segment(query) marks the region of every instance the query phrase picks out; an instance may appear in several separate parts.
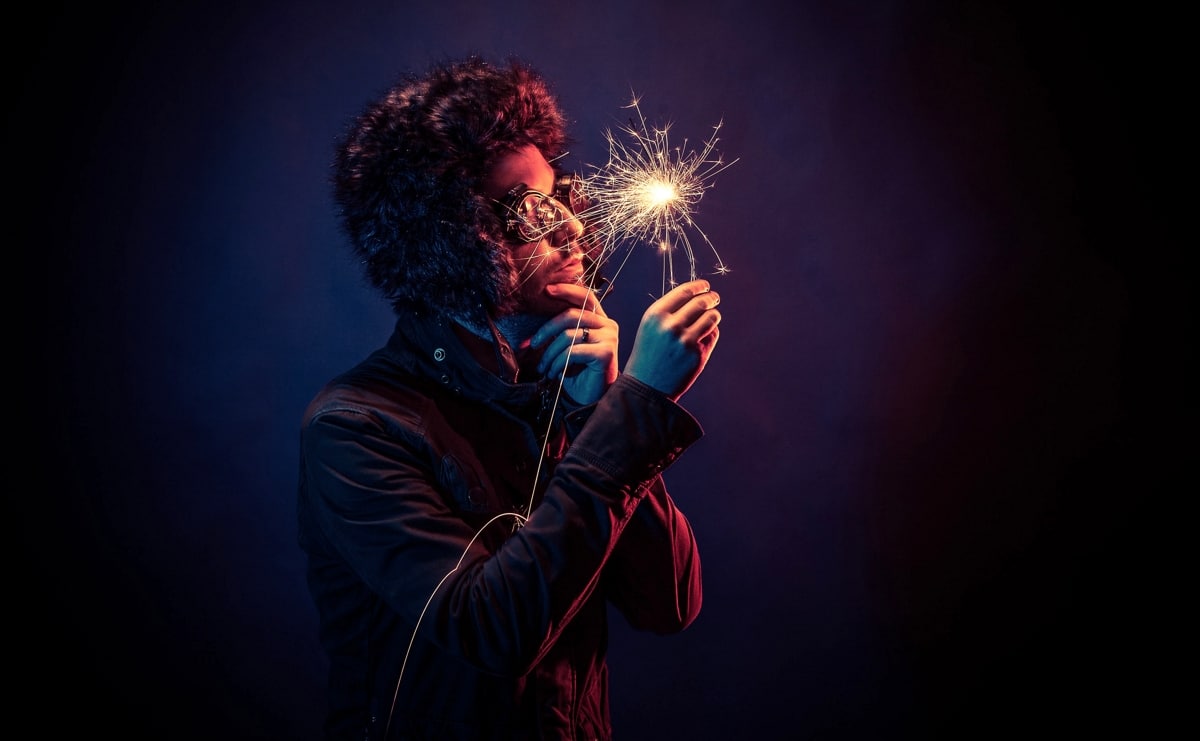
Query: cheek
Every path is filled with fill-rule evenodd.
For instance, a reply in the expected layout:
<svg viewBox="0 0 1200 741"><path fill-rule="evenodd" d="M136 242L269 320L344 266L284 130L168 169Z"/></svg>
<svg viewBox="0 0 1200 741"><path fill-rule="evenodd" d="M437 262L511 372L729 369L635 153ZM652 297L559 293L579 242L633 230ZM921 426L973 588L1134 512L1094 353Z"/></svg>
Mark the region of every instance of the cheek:
<svg viewBox="0 0 1200 741"><path fill-rule="evenodd" d="M536 271L547 259L552 251L545 239L537 243L522 244L512 250L512 258L520 274L527 275Z"/></svg>
<svg viewBox="0 0 1200 741"><path fill-rule="evenodd" d="M536 249L537 244L521 244L511 248L510 250L513 260L519 263L525 263Z"/></svg>

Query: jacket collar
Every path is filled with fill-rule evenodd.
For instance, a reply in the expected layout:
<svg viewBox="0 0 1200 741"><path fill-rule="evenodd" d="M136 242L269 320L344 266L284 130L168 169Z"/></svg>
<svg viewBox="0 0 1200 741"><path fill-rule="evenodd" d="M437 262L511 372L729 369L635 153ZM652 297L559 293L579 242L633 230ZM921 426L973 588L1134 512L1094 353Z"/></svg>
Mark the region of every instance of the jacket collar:
<svg viewBox="0 0 1200 741"><path fill-rule="evenodd" d="M392 360L413 375L428 379L471 400L494 404L513 409L523 409L542 401L545 382L516 382L505 379L481 365L456 329L456 322L445 316L411 312L398 314L394 330L385 349ZM497 346L498 365L502 368L516 368L511 348L504 343ZM467 341L487 342L474 337Z"/></svg>

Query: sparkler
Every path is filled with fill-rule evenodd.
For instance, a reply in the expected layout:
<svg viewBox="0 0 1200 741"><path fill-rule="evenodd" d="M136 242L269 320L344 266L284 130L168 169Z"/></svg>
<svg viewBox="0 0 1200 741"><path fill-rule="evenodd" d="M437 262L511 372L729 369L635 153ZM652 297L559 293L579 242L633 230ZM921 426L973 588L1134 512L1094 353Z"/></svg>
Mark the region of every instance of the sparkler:
<svg viewBox="0 0 1200 741"><path fill-rule="evenodd" d="M629 248L617 271L625 264L637 243L649 244L661 253L663 260L663 293L678 283L675 274L676 253L681 250L686 258L689 281L698 277L692 234L697 235L711 251L716 261L713 274L723 275L730 272L710 240L692 218L696 206L705 192L713 186L716 176L738 160L725 162L716 150L720 121L699 149L689 149L687 138L678 146L671 146L669 139L670 124L652 128L648 125L635 95L628 107L637 117L617 132L606 130L605 136L609 149L607 162L602 166L591 165L592 172L581 177L582 196L590 203L583 215L595 243L593 256L598 267L608 262L620 249Z"/></svg>

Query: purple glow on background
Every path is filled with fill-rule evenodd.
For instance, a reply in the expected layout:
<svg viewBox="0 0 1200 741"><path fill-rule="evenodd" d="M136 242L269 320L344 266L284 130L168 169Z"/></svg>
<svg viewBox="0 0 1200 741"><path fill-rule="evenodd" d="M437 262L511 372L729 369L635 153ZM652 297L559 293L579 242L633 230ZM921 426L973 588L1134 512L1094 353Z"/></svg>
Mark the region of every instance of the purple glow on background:
<svg viewBox="0 0 1200 741"><path fill-rule="evenodd" d="M1184 295L1163 287L1146 307L1136 255L1161 244L1139 143L1147 88L1106 40L1137 29L1128 18L1073 15L1051 2L1034 15L991 3L648 3L620 0L581 10L575 3L433 3L419 11L400 3L180 3L46 19L7 123L20 166L16 213L33 217L23 241L39 262L32 308L33 388L17 390L43 428L22 441L46 459L38 480L9 487L22 535L15 600L37 639L18 680L48 727L129 731L133 737L318 739L324 667L295 538L294 498L299 417L318 385L384 342L392 324L386 305L367 290L336 229L326 180L333 144L345 122L400 72L470 52L522 56L551 78L571 119L575 162L600 162L632 88L645 115L698 145L721 120L720 151L739 162L720 175L694 215L733 272L715 279L724 319L717 355L685 402L708 433L668 474L668 485L696 527L705 564L705 607L694 628L672 639L634 635L615 619L611 658L614 723L618 739L959 738L1061 731L1144 731L1142 659L1123 638L1144 628L1139 610L1152 593L1123 545L1146 530L1142 491L1153 490L1165 470L1142 467L1133 415L1154 388L1134 384L1145 316L1183 314ZM649 247L624 270L606 308L623 323L624 351L661 274ZM1168 255L1153 267L1178 280Z"/></svg>

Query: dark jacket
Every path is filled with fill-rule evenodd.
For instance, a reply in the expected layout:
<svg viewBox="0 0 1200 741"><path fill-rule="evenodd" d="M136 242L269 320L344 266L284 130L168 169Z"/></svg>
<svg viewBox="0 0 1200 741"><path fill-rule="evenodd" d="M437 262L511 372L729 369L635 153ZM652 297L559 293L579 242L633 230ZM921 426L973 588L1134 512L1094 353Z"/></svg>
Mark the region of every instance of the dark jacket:
<svg viewBox="0 0 1200 741"><path fill-rule="evenodd" d="M341 739L572 739L608 739L611 735L607 683L607 603L613 604L635 628L663 634L681 631L697 616L701 602L700 560L690 524L668 496L659 474L703 433L694 418L659 392L623 375L595 405L569 411L550 383L509 383L478 365L446 321L404 316L387 345L325 387L310 404L302 424L299 504L299 542L308 556L308 583L319 613L321 641L330 659L328 737ZM539 449L549 450L539 473Z"/></svg>

